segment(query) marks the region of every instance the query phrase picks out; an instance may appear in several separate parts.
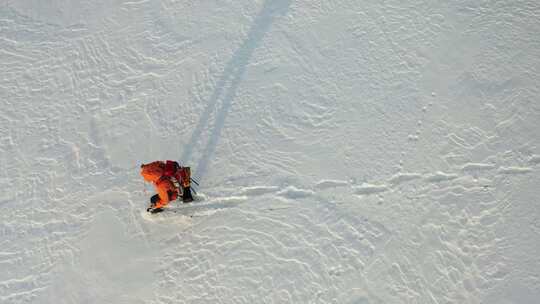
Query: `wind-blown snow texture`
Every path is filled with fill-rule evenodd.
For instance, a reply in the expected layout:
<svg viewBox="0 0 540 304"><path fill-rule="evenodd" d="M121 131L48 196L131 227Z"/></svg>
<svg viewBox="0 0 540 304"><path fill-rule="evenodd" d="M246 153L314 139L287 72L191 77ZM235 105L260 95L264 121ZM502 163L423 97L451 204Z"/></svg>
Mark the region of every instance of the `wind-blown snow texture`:
<svg viewBox="0 0 540 304"><path fill-rule="evenodd" d="M540 296L540 88L540 3L536 1L260 1L5 1L0 1L0 189L0 303L537 303ZM139 164L157 159L178 159L192 167L206 201L150 216L144 211L152 191L138 175Z"/></svg>

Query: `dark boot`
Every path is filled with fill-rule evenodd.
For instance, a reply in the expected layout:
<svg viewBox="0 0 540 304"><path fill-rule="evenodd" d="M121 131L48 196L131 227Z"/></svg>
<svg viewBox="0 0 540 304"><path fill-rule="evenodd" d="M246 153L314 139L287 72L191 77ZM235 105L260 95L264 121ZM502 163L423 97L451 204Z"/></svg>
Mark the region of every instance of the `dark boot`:
<svg viewBox="0 0 540 304"><path fill-rule="evenodd" d="M191 192L191 188L189 187L183 187L182 192L182 199L183 203L188 203L193 201L192 193Z"/></svg>

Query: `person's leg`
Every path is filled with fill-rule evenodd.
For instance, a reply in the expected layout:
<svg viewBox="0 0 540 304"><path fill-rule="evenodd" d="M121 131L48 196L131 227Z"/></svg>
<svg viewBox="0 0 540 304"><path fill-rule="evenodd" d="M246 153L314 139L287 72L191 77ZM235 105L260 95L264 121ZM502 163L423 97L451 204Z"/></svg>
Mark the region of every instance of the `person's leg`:
<svg viewBox="0 0 540 304"><path fill-rule="evenodd" d="M159 200L159 196L160 195L156 194L152 196L150 200L152 208L153 207L154 207Z"/></svg>
<svg viewBox="0 0 540 304"><path fill-rule="evenodd" d="M150 198L150 202L151 204L149 208L147 208L147 211L153 213L159 212L162 211L162 208L155 208L156 204L160 201L159 194L155 194Z"/></svg>
<svg viewBox="0 0 540 304"><path fill-rule="evenodd" d="M189 187L183 187L182 192L182 200L184 203L188 203L193 201L193 197L191 192L191 188Z"/></svg>

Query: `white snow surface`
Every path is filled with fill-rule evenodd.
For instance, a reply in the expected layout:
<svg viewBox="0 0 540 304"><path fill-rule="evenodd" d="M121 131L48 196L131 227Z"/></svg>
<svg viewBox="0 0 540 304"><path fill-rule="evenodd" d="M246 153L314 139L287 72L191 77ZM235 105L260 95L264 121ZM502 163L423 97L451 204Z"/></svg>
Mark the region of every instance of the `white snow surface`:
<svg viewBox="0 0 540 304"><path fill-rule="evenodd" d="M540 1L374 1L266 0L246 1L0 0L0 303L471 303L540 303ZM168 212L152 215L144 212L153 191L139 176L139 164L171 158L191 167L200 184L201 201L188 205L172 203Z"/></svg>

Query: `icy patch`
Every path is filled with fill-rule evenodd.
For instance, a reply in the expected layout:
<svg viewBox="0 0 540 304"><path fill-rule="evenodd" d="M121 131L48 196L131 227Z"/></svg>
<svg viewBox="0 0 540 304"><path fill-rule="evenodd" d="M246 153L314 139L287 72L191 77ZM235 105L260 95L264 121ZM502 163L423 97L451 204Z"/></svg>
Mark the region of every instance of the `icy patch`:
<svg viewBox="0 0 540 304"><path fill-rule="evenodd" d="M311 196L315 193L311 190L299 189L293 186L290 186L277 193L279 194L278 195L292 199L296 199L303 198L310 196Z"/></svg>
<svg viewBox="0 0 540 304"><path fill-rule="evenodd" d="M198 211L192 214L191 217L198 217L209 216L224 210L225 209L213 208L209 208L209 209Z"/></svg>
<svg viewBox="0 0 540 304"><path fill-rule="evenodd" d="M461 167L462 171L468 171L487 170L494 169L495 167L495 165L493 164L479 163L468 163Z"/></svg>
<svg viewBox="0 0 540 304"><path fill-rule="evenodd" d="M244 195L240 196L236 196L220 197L213 198L207 201L210 203L217 203L230 204L241 203L247 201L248 197Z"/></svg>
<svg viewBox="0 0 540 304"><path fill-rule="evenodd" d="M415 173L398 173L390 178L389 181L390 183L395 185L398 184L416 179L420 178L421 176L421 174Z"/></svg>
<svg viewBox="0 0 540 304"><path fill-rule="evenodd" d="M456 174L446 173L439 171L435 172L435 173L427 175L425 178L426 181L434 183L438 183L439 182L452 180L457 178L459 176Z"/></svg>
<svg viewBox="0 0 540 304"><path fill-rule="evenodd" d="M501 167L498 171L498 173L505 174L524 174L529 173L533 171L531 168L527 167Z"/></svg>
<svg viewBox="0 0 540 304"><path fill-rule="evenodd" d="M317 188L322 189L330 188L347 186L349 184L347 181L337 180L322 180L315 184L316 189Z"/></svg>
<svg viewBox="0 0 540 304"><path fill-rule="evenodd" d="M383 192L388 190L388 187L385 185L378 185L366 183L363 183L362 185L356 188L355 193L361 195L368 195Z"/></svg>
<svg viewBox="0 0 540 304"><path fill-rule="evenodd" d="M480 186L484 187L488 186L492 184L492 181L486 178L478 178L470 176L463 176L455 179L454 184L458 187L463 187L466 189L474 189Z"/></svg>
<svg viewBox="0 0 540 304"><path fill-rule="evenodd" d="M192 221L190 216L183 215L176 212L176 209L172 209L170 210L166 210L162 212L156 213L151 213L144 210L139 214L141 214L141 218L147 221L152 222L157 224L178 225L187 226L191 225Z"/></svg>
<svg viewBox="0 0 540 304"><path fill-rule="evenodd" d="M273 186L256 186L252 187L248 187L244 188L241 192L241 194L251 196L257 196L262 195L273 192L275 192L280 188Z"/></svg>
<svg viewBox="0 0 540 304"><path fill-rule="evenodd" d="M69 294L74 303L88 302L89 294L96 297L96 303L129 303L142 302L151 297L146 288L147 284L156 280L153 269L148 265L148 261L152 261L155 256L154 248L149 247L144 236L131 234L125 225L119 220L114 212L108 210L95 216L89 230L79 244L80 251L74 263L65 265L59 269L59 283L53 283L49 290L51 298L60 299L60 297ZM111 290L130 290L129 294L113 292Z"/></svg>

